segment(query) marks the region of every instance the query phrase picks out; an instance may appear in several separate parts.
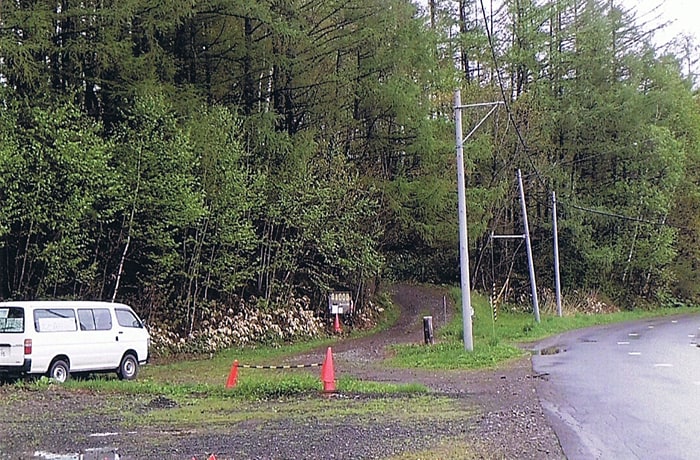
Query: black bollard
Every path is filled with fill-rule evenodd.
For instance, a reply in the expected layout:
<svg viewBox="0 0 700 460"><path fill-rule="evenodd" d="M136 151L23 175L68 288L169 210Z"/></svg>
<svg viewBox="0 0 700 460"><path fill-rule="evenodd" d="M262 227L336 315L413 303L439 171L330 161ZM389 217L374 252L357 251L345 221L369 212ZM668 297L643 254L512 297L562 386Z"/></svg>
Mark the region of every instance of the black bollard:
<svg viewBox="0 0 700 460"><path fill-rule="evenodd" d="M432 345L435 343L434 338L433 329L432 316L424 316L423 318L424 340L426 345Z"/></svg>

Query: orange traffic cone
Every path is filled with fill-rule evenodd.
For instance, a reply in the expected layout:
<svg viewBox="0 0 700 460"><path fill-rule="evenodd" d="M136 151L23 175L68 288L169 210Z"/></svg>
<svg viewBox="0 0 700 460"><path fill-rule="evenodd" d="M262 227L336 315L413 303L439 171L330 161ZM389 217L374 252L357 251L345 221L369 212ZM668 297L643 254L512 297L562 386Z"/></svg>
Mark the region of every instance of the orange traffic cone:
<svg viewBox="0 0 700 460"><path fill-rule="evenodd" d="M335 333L339 333L342 332L342 331L339 318L339 314L337 312L335 316L334 327L334 331Z"/></svg>
<svg viewBox="0 0 700 460"><path fill-rule="evenodd" d="M237 383L238 365L238 361L234 360L229 376L227 380L226 387L228 389L235 387Z"/></svg>
<svg viewBox="0 0 700 460"><path fill-rule="evenodd" d="M323 384L323 391L327 393L334 392L336 391L335 380L335 376L333 360L332 352L331 347L328 347L325 359L323 363L321 373L321 377Z"/></svg>

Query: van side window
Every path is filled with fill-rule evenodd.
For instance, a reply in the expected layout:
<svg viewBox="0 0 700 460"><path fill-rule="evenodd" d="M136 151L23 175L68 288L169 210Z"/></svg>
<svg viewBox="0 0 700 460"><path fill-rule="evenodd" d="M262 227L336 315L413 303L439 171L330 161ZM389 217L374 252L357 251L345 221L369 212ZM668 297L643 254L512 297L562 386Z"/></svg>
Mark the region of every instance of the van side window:
<svg viewBox="0 0 700 460"><path fill-rule="evenodd" d="M112 327L112 320L110 312L108 309L98 308L93 309L78 309L78 317L81 330L110 330Z"/></svg>
<svg viewBox="0 0 700 460"><path fill-rule="evenodd" d="M56 332L77 331L77 326L74 309L60 308L54 309L34 309L34 321L36 332Z"/></svg>
<svg viewBox="0 0 700 460"><path fill-rule="evenodd" d="M117 319L118 324L123 327L138 328L143 328L143 325L139 319L135 315L131 310L115 308L115 312Z"/></svg>
<svg viewBox="0 0 700 460"><path fill-rule="evenodd" d="M6 308L0 308L0 332L17 333L24 333L24 309L20 307L8 307Z"/></svg>

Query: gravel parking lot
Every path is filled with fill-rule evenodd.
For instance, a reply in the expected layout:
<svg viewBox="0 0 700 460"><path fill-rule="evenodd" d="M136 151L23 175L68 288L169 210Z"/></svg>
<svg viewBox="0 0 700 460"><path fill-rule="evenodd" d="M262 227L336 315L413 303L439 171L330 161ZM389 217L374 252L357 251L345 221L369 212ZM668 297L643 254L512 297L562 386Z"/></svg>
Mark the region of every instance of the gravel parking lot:
<svg viewBox="0 0 700 460"><path fill-rule="evenodd" d="M157 410L168 410L177 405L166 396L109 394L69 390L54 385L47 390L19 390L14 386L0 386L0 459L62 458L98 457L92 449L102 449L100 458L113 458L112 450L122 459L201 459L213 454L219 459L386 459L455 458L455 448L445 450L443 446L465 446L463 459L547 459L564 458L558 440L545 418L537 396L538 376L533 375L529 357L495 371L436 371L388 369L380 363L389 343L422 342L422 317L428 310L437 318L443 317L443 293L436 288L406 285L393 287L393 301L402 308L400 319L394 327L377 335L339 342L333 347L336 372L376 381L425 384L431 391L429 397L449 403L452 416L402 416L391 413L391 406L403 407L400 399L412 396L379 396L389 409L386 416L378 417L369 412L332 419L311 413L286 417L263 418L214 422L188 428L134 424L135 416ZM339 404L346 398L360 399L355 404L366 404L362 396L336 394ZM276 410L275 402L260 402ZM308 358L300 355L297 360L303 362Z"/></svg>

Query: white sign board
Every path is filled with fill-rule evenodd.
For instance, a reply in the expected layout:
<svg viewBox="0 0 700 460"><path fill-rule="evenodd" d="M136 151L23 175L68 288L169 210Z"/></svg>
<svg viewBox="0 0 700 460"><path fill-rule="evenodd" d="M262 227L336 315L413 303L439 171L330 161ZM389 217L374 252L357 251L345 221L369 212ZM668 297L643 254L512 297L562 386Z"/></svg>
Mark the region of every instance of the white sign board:
<svg viewBox="0 0 700 460"><path fill-rule="evenodd" d="M351 293L346 291L334 291L329 294L329 310L331 314L351 314L354 306Z"/></svg>

